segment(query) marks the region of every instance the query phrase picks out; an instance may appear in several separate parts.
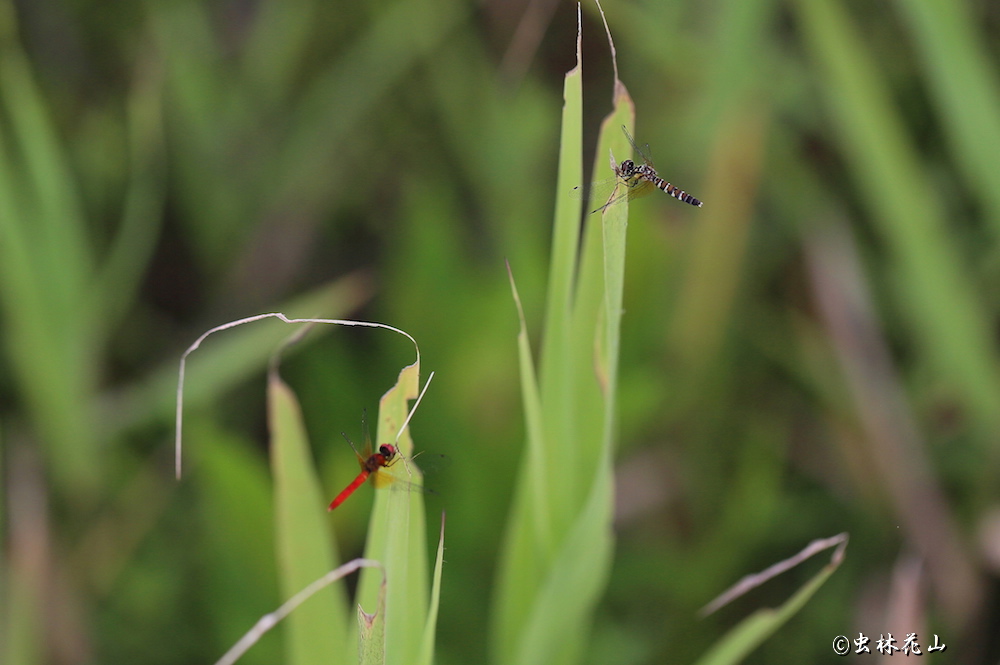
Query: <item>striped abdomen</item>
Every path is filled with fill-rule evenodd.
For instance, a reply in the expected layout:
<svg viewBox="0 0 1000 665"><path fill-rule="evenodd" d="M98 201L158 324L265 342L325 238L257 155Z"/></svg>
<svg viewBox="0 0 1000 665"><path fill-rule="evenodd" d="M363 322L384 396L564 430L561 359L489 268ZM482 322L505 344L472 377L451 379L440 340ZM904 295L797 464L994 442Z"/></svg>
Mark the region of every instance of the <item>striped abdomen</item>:
<svg viewBox="0 0 1000 665"><path fill-rule="evenodd" d="M703 205L701 201L682 190L676 187L662 178L658 178L654 183L657 187L676 199L700 208Z"/></svg>
<svg viewBox="0 0 1000 665"><path fill-rule="evenodd" d="M698 199L694 197L660 177L655 172L643 165L636 168L636 172L641 176L672 197L681 201L697 207L702 207L703 203Z"/></svg>

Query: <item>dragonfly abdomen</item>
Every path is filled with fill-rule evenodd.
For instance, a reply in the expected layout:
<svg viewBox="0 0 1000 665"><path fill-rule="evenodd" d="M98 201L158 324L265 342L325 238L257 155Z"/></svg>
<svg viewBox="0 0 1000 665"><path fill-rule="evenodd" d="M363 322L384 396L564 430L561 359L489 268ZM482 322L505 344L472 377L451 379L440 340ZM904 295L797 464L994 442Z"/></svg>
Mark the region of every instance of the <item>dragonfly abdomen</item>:
<svg viewBox="0 0 1000 665"><path fill-rule="evenodd" d="M358 475L330 504L327 511L331 511L337 507L347 499L360 485L364 483L371 474L371 471L366 468L364 468Z"/></svg>
<svg viewBox="0 0 1000 665"><path fill-rule="evenodd" d="M694 197L660 177L655 176L651 179L654 185L672 197L681 201L697 207L702 207L702 201Z"/></svg>

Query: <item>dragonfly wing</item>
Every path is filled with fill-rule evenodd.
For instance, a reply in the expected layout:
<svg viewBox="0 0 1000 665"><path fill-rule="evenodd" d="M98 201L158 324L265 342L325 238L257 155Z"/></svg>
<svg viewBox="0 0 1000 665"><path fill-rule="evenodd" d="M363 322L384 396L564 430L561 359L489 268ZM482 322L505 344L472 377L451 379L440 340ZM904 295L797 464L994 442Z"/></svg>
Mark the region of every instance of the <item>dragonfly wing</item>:
<svg viewBox="0 0 1000 665"><path fill-rule="evenodd" d="M342 432L342 435L349 444L355 455L362 469L366 468L365 467L365 462L367 458L366 455L370 455L370 446L366 449L365 453L366 457L362 455L362 453L358 451L353 442L347 435L346 433Z"/></svg>
<svg viewBox="0 0 1000 665"><path fill-rule="evenodd" d="M596 209L592 210L591 214L604 210L624 200L629 197L629 193L628 188L623 185L612 190L606 197L594 197L591 204L599 206ZM618 181L615 185L622 185ZM603 205L597 205L602 203L603 200Z"/></svg>
<svg viewBox="0 0 1000 665"><path fill-rule="evenodd" d="M628 189L628 199L630 200L648 195L657 189L653 183L642 178L638 183Z"/></svg>
<svg viewBox="0 0 1000 665"><path fill-rule="evenodd" d="M394 485L401 481L390 472L381 468L379 471L371 476L371 481L374 487L381 489Z"/></svg>
<svg viewBox="0 0 1000 665"><path fill-rule="evenodd" d="M589 188L581 187L577 187L571 190L570 197L575 200L582 200L588 202L588 207L596 208L599 210L615 202L621 197L622 192L616 191L621 181L617 176L612 178L594 182Z"/></svg>
<svg viewBox="0 0 1000 665"><path fill-rule="evenodd" d="M367 421L367 410L364 408L362 419L362 432L364 452L366 458L371 455L373 451L369 429Z"/></svg>
<svg viewBox="0 0 1000 665"><path fill-rule="evenodd" d="M422 485L406 480L399 476L394 475L391 471L384 469L372 475L372 483L376 488L381 489L390 488L394 491L411 491L421 493L428 491Z"/></svg>
<svg viewBox="0 0 1000 665"><path fill-rule="evenodd" d="M592 212L602 211L625 200L630 200L649 195L656 189L654 185L648 181L644 180L641 180L630 186L623 182L621 184L621 190L608 199L606 203Z"/></svg>
<svg viewBox="0 0 1000 665"><path fill-rule="evenodd" d="M600 180L594 182L588 187L582 186L571 189L570 197L575 200L587 200L602 199L606 200L615 188L619 180L618 176Z"/></svg>
<svg viewBox="0 0 1000 665"><path fill-rule="evenodd" d="M633 149L642 159L646 164L652 168L653 166L650 148L648 142L642 149L638 146L632 137L624 126L621 127L623 131Z"/></svg>
<svg viewBox="0 0 1000 665"><path fill-rule="evenodd" d="M354 452L362 468L364 468L366 460L371 456L372 452L371 442L367 423L366 408L362 416L362 435L363 439L362 448L360 452L348 435L342 431L342 435Z"/></svg>
<svg viewBox="0 0 1000 665"><path fill-rule="evenodd" d="M392 486L394 488L404 488L412 484L404 479L408 469L412 472L415 466L413 462L397 456L384 466L380 468L372 475L372 484L377 488L384 488ZM416 484L412 487L419 487Z"/></svg>
<svg viewBox="0 0 1000 665"><path fill-rule="evenodd" d="M429 493L434 493L417 483L406 479L407 469L413 473L412 480L420 481L425 472L435 475L451 466L452 458L448 456L436 454L419 454L406 460L397 457L387 468L382 468L375 474L372 482L376 487L381 488L390 486L394 489L401 489ZM419 456L419 460L413 459Z"/></svg>

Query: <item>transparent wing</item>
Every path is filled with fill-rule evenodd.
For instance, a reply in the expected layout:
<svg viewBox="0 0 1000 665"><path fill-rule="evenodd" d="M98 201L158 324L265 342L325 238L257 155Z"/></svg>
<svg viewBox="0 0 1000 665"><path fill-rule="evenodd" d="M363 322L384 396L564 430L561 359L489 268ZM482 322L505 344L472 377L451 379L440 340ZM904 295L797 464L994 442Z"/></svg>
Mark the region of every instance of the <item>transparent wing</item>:
<svg viewBox="0 0 1000 665"><path fill-rule="evenodd" d="M649 180L639 177L635 177L625 180L618 176L594 182L590 188L582 187L577 187L572 190L570 196L575 200L587 200L592 213L600 211L625 200L630 200L651 194L657 188ZM639 148L624 125L622 129L634 152L638 154L648 167L653 168L648 143L644 148Z"/></svg>
<svg viewBox="0 0 1000 665"><path fill-rule="evenodd" d="M342 435L349 444L356 456L361 467L364 468L365 462L372 453L371 442L367 423L366 410L364 410L362 417L362 450L358 450L354 443L346 433L342 431Z"/></svg>
<svg viewBox="0 0 1000 665"><path fill-rule="evenodd" d="M362 438L363 454L366 458L372 454L373 450L371 440L369 427L367 421L367 412L364 408L362 416Z"/></svg>
<svg viewBox="0 0 1000 665"><path fill-rule="evenodd" d="M653 164L651 156L651 152L648 142L642 149L638 146L623 124L622 129L625 135L633 149L641 158L647 166L653 168Z"/></svg>
<svg viewBox="0 0 1000 665"><path fill-rule="evenodd" d="M632 179L632 180L627 187L627 198L630 200L648 195L656 191L656 187L651 181L637 177Z"/></svg>
<svg viewBox="0 0 1000 665"><path fill-rule="evenodd" d="M621 197L621 192L615 192L622 181L617 176L592 183L590 187L577 187L571 190L570 196L575 200L583 200L589 202L589 209L600 208L604 207L610 203L613 195L616 199Z"/></svg>
<svg viewBox="0 0 1000 665"><path fill-rule="evenodd" d="M391 487L395 490L413 491L434 494L434 492L420 484L406 479L407 475L403 459L398 457L386 468L380 468L371 478L372 484L377 488ZM416 472L412 480L419 481L424 473L429 473L433 474L449 467L451 463L451 458L443 455L429 454L419 454L419 466L412 456L405 461L405 465Z"/></svg>
<svg viewBox="0 0 1000 665"><path fill-rule="evenodd" d="M370 481L373 486L377 488L385 488L391 486L405 486L406 482L396 477L389 471L385 469L380 469L370 476Z"/></svg>
<svg viewBox="0 0 1000 665"><path fill-rule="evenodd" d="M616 177L595 183L589 195L584 188L574 188L570 195L576 200L587 200L592 209L591 213L600 211L626 200L630 200L651 194L656 188L653 183L642 178L633 178L628 182L620 178Z"/></svg>

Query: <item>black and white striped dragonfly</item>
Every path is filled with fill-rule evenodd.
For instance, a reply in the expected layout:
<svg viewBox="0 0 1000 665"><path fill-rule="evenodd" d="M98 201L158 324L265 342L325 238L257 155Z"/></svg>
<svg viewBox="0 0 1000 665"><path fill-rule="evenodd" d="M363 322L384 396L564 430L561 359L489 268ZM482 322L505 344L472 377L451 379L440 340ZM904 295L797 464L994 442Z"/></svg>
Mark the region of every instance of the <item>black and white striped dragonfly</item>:
<svg viewBox="0 0 1000 665"><path fill-rule="evenodd" d="M641 157L643 163L637 164L631 159L625 159L618 165L611 156L611 167L615 173L615 177L595 183L589 197L581 187L574 188L573 193L574 198L585 198L591 201L605 201L605 203L591 212L591 214L602 211L615 204L650 194L657 188L678 200L702 208L703 202L658 176L650 158L648 144L643 149L638 147L625 126L621 127L633 150Z"/></svg>

